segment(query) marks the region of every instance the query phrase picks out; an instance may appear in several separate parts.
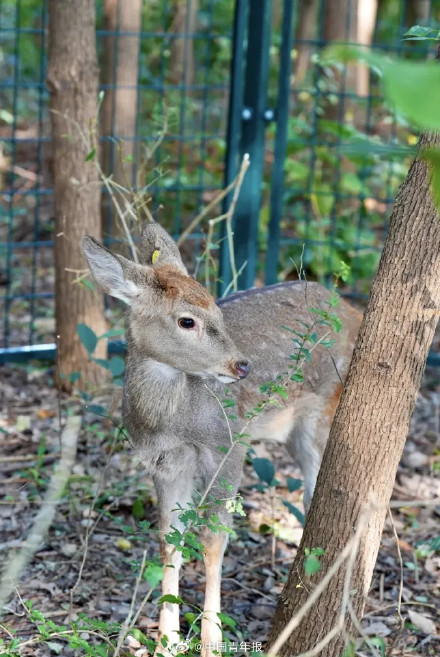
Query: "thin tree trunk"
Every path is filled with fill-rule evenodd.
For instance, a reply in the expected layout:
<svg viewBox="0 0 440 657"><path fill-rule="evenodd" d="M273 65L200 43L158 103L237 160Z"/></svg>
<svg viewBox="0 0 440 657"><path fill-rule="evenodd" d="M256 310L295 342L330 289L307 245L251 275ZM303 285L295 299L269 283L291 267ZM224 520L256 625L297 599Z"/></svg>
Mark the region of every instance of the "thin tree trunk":
<svg viewBox="0 0 440 657"><path fill-rule="evenodd" d="M325 42L341 41L355 43L357 38L357 4L358 0L325 0L324 14L323 37ZM337 89L336 93L344 94L346 92L356 88L356 71L357 69L355 64L350 64L346 66L345 74L341 74L336 71L333 74ZM342 95L338 103L334 105L328 101L325 104L325 117L330 120L339 121L341 116L343 117L349 105L344 95Z"/></svg>
<svg viewBox="0 0 440 657"><path fill-rule="evenodd" d="M74 372L81 372L83 384L96 384L105 379L106 373L103 368L91 362L77 335L77 324L83 322L99 335L106 331L102 296L74 283L76 275L73 271L83 270L86 265L80 249L80 239L86 232L100 238L100 182L93 162L85 162L88 149L81 137L80 132L88 137L96 117L97 106L98 74L95 41L95 0L49 0L49 55L47 83L50 90L50 101L53 143L55 222L55 305L61 379L64 388L70 389L70 375ZM106 341L99 341L95 356L106 357Z"/></svg>
<svg viewBox="0 0 440 657"><path fill-rule="evenodd" d="M406 4L406 25L409 27L418 24L423 21L428 21L430 16L431 3L430 0L408 0Z"/></svg>
<svg viewBox="0 0 440 657"><path fill-rule="evenodd" d="M362 45L367 46L371 46L373 40L378 6L378 0L358 0L357 25L357 42ZM357 63L356 90L358 96L368 96L370 85L369 86L370 74L369 69L365 64Z"/></svg>
<svg viewBox="0 0 440 657"><path fill-rule="evenodd" d="M311 46L310 42L315 34L316 30L316 22L317 0L303 0L299 5L299 19L296 32L297 48L298 55L295 65L295 85L301 85L305 78L310 61Z"/></svg>
<svg viewBox="0 0 440 657"><path fill-rule="evenodd" d="M176 37L171 39L170 74L171 81L175 84L184 84L187 86L193 86L195 79L194 38L191 36L196 32L197 22L198 0L175 0L174 18L168 34L192 35ZM190 95L187 91L187 96Z"/></svg>
<svg viewBox="0 0 440 657"><path fill-rule="evenodd" d="M352 606L359 619L362 615L378 551L386 513L427 356L437 323L440 305L440 222L430 191L430 177L425 161L416 158L398 195L391 219L389 233L361 327L345 387L332 427L303 537L286 585L279 600L269 641L272 645L289 620L298 610L352 537L367 502L373 498L379 508L374 511L362 536L349 587ZM297 655L313 648L338 623L346 569L342 567L279 652L280 657ZM304 552L306 548L320 547L326 550L320 573L307 577L304 572ZM334 657L342 654L344 642L340 633L318 654L322 657ZM440 136L422 136L421 146L440 146ZM345 616L345 631L351 633L353 623Z"/></svg>
<svg viewBox="0 0 440 657"><path fill-rule="evenodd" d="M142 18L142 0L104 0L104 30L110 32L103 40L104 49L102 82L106 85L111 85L105 91L101 117L102 135L108 138L103 145L103 169L106 175L111 175L114 181L125 188L129 187L136 183L134 176L137 157L137 145L135 141L138 101L138 67ZM103 233L119 238L122 234L116 211L112 206L110 199L106 193L103 197ZM107 225L111 218L111 226ZM116 141L109 141L113 137Z"/></svg>

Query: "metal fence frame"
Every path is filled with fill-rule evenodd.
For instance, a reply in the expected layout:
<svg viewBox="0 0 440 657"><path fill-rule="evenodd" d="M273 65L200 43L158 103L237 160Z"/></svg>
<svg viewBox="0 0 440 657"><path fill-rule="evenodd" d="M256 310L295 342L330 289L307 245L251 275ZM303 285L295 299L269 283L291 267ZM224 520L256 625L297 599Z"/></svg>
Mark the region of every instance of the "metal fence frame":
<svg viewBox="0 0 440 657"><path fill-rule="evenodd" d="M185 127L187 93L202 94L201 129L192 142L184 132L173 137L178 145L177 173L174 186L152 189L156 208L164 192L176 195L176 213L172 231L176 238L181 226L183 194L195 193L198 209L202 206L204 193L220 189L234 179L243 153L249 153L252 165L244 181L234 217L235 249L237 267L248 262L238 283L241 289L254 285L260 256L258 237L263 181L270 180L264 282L268 285L277 281L279 250L291 244L329 248L337 239L338 204L351 198L340 190L340 163L335 168L331 193L336 200L331 211L328 234L325 240L283 234L282 219L286 209L285 160L289 145L289 121L296 111L295 100L302 91L291 84L292 64L291 51L300 44L295 35L299 0L278 0L281 6L281 27L276 48L273 44L272 16L273 0L236 0L229 33L217 35L214 28L215 0L205 0L201 4L206 20L205 31L173 36L206 41L206 67L211 46L217 38L230 39L232 45L229 84L210 84L208 68L204 74L204 83L190 86L183 84L172 85L165 81L165 44L170 37L166 29L168 1L163 0L163 26L161 32L142 31L143 39L162 39L159 78L148 84L139 84L138 89L157 93L162 99L169 89L180 94L179 125ZM44 200L51 196L51 189L43 186L38 175L31 189L19 190L20 196L34 196L32 240L14 242L14 203L18 193L11 173L11 187L2 193L8 205L9 219L6 248L6 292L4 296L4 348L0 350L0 362L41 357L52 359L55 353L53 344L35 344L36 303L54 295L37 289L37 262L39 250L53 247L52 239L41 239L40 213ZM43 151L50 139L43 131L48 94L45 88L45 42L47 19L46 1L42 3L41 25L35 28L23 26L20 17L22 1L15 0L15 16L2 21L6 5L11 8L14 3L0 2L0 34L13 40L11 77L0 81L0 91L11 99L11 137L0 137L4 144L9 144L11 172L16 166L18 149L27 144L36 146L36 166L38 174L42 167ZM210 140L220 136L207 133L208 118L205 101L210 93L226 92L229 88L227 132L223 137L226 146L224 177L218 176L215 185L206 184L202 166L199 172L199 183L184 183L184 144L200 142L200 153L207 155ZM315 66L313 83L305 91L315 93L311 116L312 131L310 139L310 176L308 185L293 192L303 196L305 206L310 207L318 148L325 147L340 155L343 141L339 135L330 143L318 141L319 100L330 93L322 89L319 68ZM22 35L33 35L40 43L39 77L35 82L20 78L20 42ZM37 137L18 137L20 91L34 87L39 103L34 114L37 127ZM9 346L8 341L13 304L20 300L29 304L28 346ZM29 292L15 291L12 272L15 251L29 249L31 261ZM373 43L373 46L401 54L410 49L399 40L409 26L405 24L406 0L401 0L394 44ZM229 254L222 239L219 259L220 267L219 295L223 293L230 281ZM273 48L277 51L276 102L268 102L269 72ZM323 11L325 0L318 0L319 19L317 37L306 42L318 53L323 49ZM372 132L373 107L383 100L374 87L366 102L366 134ZM273 162L268 173L265 150L268 125L272 127ZM196 256L204 235L199 228L188 237L193 241ZM384 194L374 200L389 207L393 201L390 184ZM339 100L357 97L343 84L337 95ZM440 2L433 0L429 2L431 18L439 13ZM426 56L426 47L412 47L411 52L418 57ZM363 205L363 193L352 196ZM356 220L361 227L363 220L360 209ZM355 281L352 294L359 294ZM101 28L97 33L99 39L104 33ZM120 344L110 348L121 350ZM344 117L338 116L342 126Z"/></svg>

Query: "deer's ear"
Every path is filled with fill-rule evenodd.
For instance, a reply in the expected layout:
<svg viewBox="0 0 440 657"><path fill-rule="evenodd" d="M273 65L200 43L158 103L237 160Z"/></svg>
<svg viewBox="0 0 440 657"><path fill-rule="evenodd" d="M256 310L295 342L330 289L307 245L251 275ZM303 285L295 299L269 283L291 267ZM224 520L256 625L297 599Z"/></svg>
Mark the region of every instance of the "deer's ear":
<svg viewBox="0 0 440 657"><path fill-rule="evenodd" d="M134 298L140 294L141 288L135 279L139 279L138 266L122 256L114 255L96 240L89 236L82 237L82 249L89 266L92 274L95 280L101 289L112 296L120 299L129 305Z"/></svg>
<svg viewBox="0 0 440 657"><path fill-rule="evenodd" d="M155 267L163 265L169 265L187 275L188 273L182 261L177 245L164 229L157 222L150 222L145 225L141 235L141 246L140 244L141 260L145 265Z"/></svg>

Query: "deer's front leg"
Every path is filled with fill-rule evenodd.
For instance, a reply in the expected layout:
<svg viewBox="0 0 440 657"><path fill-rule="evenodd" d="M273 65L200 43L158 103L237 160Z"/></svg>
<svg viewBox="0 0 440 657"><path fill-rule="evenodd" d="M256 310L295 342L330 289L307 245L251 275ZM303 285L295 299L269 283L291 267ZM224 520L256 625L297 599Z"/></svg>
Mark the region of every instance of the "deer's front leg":
<svg viewBox="0 0 440 657"><path fill-rule="evenodd" d="M201 657L211 657L214 650L220 652L219 644L222 642L221 622L217 615L221 610L221 575L224 552L227 544L227 536L222 532L216 534L207 531L202 534L201 539L205 549L204 560L206 578L205 599L201 627L201 639L202 647Z"/></svg>
<svg viewBox="0 0 440 657"><path fill-rule="evenodd" d="M205 526L202 532L201 539L205 551L204 560L206 578L205 601L201 627L201 636L202 650L201 657L213 657L216 650L216 657L220 654L221 649L218 644L222 642L221 622L217 614L221 611L221 575L224 552L228 541L228 534L221 531L214 533ZM226 509L225 503L227 499L235 496L239 484L245 452L245 447L237 445L232 452L220 471L210 491L208 499L222 500L223 504L219 506L213 505L211 511L217 515L220 523L225 526L230 526L232 519L231 515Z"/></svg>
<svg viewBox="0 0 440 657"><path fill-rule="evenodd" d="M162 584L162 595L179 596L179 578L182 559L182 554L166 541L165 536L172 531L171 525L182 532L183 525L179 519L178 505L184 508L191 502L192 485L193 479L191 472L187 476L174 480L168 480L157 477L153 478L158 499L159 511L159 537L160 553L164 569ZM162 637L167 637L168 646L180 643L179 605L166 602L161 607L159 619L159 642ZM156 652L165 654L164 647L159 644Z"/></svg>

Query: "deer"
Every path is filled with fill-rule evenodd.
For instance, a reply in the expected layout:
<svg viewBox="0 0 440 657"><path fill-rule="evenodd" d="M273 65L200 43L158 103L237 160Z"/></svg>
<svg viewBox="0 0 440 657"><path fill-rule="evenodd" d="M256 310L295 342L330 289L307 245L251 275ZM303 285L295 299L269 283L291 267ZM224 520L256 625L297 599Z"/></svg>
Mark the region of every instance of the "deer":
<svg viewBox="0 0 440 657"><path fill-rule="evenodd" d="M288 375L295 344L291 339L313 323L310 308L327 309L331 292L320 284L303 280L284 282L234 293L216 302L209 292L188 273L175 242L157 222L149 222L143 229L140 240L140 264L110 251L92 237L83 236L82 249L93 277L102 291L126 303L125 327L127 349L122 408L123 423L147 473L152 476L157 496L160 553L164 568L162 595L178 596L182 554L166 541L165 537L174 527L182 531L181 509L193 503L195 493L209 489L201 499L226 500L237 494L249 439L235 440L244 431L254 440L269 439L282 442L303 473L305 510L309 508L325 446L349 365L361 318L361 313L341 298L337 311L342 327L331 347L316 339L310 362L304 362L302 383ZM211 657L223 637L219 616L222 561L228 538L228 531L213 531L208 523L202 526L200 538L206 577L205 599L201 625L202 657ZM159 637L165 637L171 655L173 646L181 646L178 603L163 602L159 615ZM285 394L250 421L249 411L261 402L260 385L279 380L280 374L284 373ZM222 526L231 527L231 517L226 502L205 511L217 515ZM234 404L232 420L228 418L223 403L225 385ZM319 326L313 329L318 335L323 328Z"/></svg>

